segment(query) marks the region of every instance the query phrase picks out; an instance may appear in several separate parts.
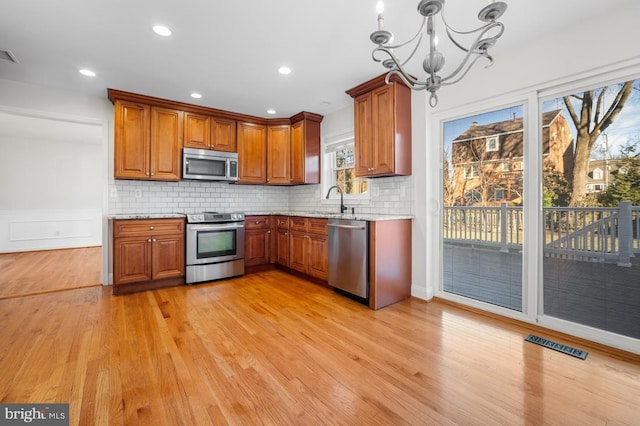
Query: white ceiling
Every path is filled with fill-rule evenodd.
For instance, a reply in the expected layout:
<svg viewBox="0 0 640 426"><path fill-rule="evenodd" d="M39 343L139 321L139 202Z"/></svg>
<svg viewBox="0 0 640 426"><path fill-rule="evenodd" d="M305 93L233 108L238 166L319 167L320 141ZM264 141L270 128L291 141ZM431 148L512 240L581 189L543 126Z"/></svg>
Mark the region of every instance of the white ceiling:
<svg viewBox="0 0 640 426"><path fill-rule="evenodd" d="M276 117L288 117L303 110L324 114L348 105L351 100L344 91L384 72L382 67L371 60L372 45L368 36L376 27L375 0L244 0L63 0L0 0L0 49L12 51L19 64L0 60L0 78L82 92L106 98L106 89L110 88L264 117L268 108L277 110ZM595 19L605 5L610 9L621 8L635 0L609 0L605 3L593 0L507 0L508 8L502 20L506 27L505 33L491 52L497 62L510 48L533 40L543 32L549 34L588 19ZM403 41L416 32L421 19L415 10L419 0L386 0L385 5L385 27L393 31L397 41ZM478 12L488 0L447 0L445 10L448 22L461 29L470 29L476 25ZM162 38L150 31L154 24L164 24L172 29L173 37ZM441 35L440 47L451 65L455 57ZM77 73L79 68L91 68L98 76L90 79ZM286 64L294 70L288 77L277 73L278 66ZM188 96L193 90L202 93L204 97L198 101Z"/></svg>

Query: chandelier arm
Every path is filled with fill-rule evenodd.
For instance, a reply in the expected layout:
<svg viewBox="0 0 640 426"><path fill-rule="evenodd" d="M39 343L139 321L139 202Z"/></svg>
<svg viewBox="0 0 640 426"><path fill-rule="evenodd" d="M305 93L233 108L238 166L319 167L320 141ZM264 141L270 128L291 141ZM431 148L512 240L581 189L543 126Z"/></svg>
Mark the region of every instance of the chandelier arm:
<svg viewBox="0 0 640 426"><path fill-rule="evenodd" d="M418 38L414 48L413 49L411 53L402 64L402 66L406 65L408 63L418 50L424 37L423 38L422 36ZM422 32L422 27L421 30L420 32Z"/></svg>
<svg viewBox="0 0 640 426"><path fill-rule="evenodd" d="M491 22L474 29L466 31L461 31L457 30L450 26L448 24L445 19L444 15L444 11L442 12L441 13L441 17L446 28L457 34L464 35L466 35L474 33L480 31L489 26L496 23L498 22Z"/></svg>
<svg viewBox="0 0 640 426"><path fill-rule="evenodd" d="M382 52L388 56L388 58L392 60L395 65L395 69L390 70L386 78L386 83L389 84L389 79L392 75L396 75L402 79L405 84L415 90L419 90L423 89L426 85L415 78L405 71L401 64L399 59L393 54L392 49L385 46L378 46L373 50L372 55L372 59L376 62L383 62L383 59L379 59L374 55L378 52Z"/></svg>
<svg viewBox="0 0 640 426"><path fill-rule="evenodd" d="M487 26L476 38L472 44L470 49L466 49L462 47L454 40L450 37L451 41L463 51L467 52L464 58L460 64L451 74L446 77L442 78L442 82L445 82L453 78L466 67L471 55L478 55L471 63L460 78L454 80L455 82L460 81L477 60L479 57L487 57L493 64L493 59L487 54L486 50L477 50L477 47L483 36L489 31L496 26L499 26L502 30L497 37L501 35L505 27L500 23L496 23L494 26L492 22L491 26ZM448 30L446 35L450 36ZM446 83L450 85L454 83Z"/></svg>
<svg viewBox="0 0 640 426"><path fill-rule="evenodd" d="M447 36L451 42L463 51L468 52L469 50L456 41L451 33L452 32L459 34L470 34L476 32L481 31L472 45L472 47L476 45L479 40L487 33L494 28L499 27L500 29L499 33L491 38L496 39L500 38L504 32L504 25L499 22L494 22L486 25L476 30L468 32L458 32L451 28L445 24L445 28Z"/></svg>
<svg viewBox="0 0 640 426"><path fill-rule="evenodd" d="M489 59L490 63L487 67L493 66L493 59L490 55L486 54L478 54L471 62L465 66L466 60L464 61L456 72L446 77L441 79L441 85L445 86L454 84L462 80L471 69L478 60L483 57ZM463 66L465 67L464 72L460 76L453 80L449 81L451 78L455 77L457 73L459 73Z"/></svg>
<svg viewBox="0 0 640 426"><path fill-rule="evenodd" d="M407 87L413 90L422 90L427 87L425 83L421 82L414 78L403 70L404 69L398 68L400 69L395 69L389 72L385 78L385 83L390 84L390 78L394 75L401 79Z"/></svg>
<svg viewBox="0 0 640 426"><path fill-rule="evenodd" d="M421 25L419 29L415 35L410 39L403 43L402 43L395 45L390 45L388 44L384 46L391 49L395 49L403 47L406 45L411 43L422 34L426 24L426 17L424 17Z"/></svg>
<svg viewBox="0 0 640 426"><path fill-rule="evenodd" d="M481 31L486 28L491 26L492 27L496 25L505 26L500 22L494 21L488 22L475 29L470 30L466 31L459 31L450 26L447 22L445 18L444 8L441 13L441 18L446 28L457 34L466 35ZM497 37L498 37L503 33L501 32Z"/></svg>

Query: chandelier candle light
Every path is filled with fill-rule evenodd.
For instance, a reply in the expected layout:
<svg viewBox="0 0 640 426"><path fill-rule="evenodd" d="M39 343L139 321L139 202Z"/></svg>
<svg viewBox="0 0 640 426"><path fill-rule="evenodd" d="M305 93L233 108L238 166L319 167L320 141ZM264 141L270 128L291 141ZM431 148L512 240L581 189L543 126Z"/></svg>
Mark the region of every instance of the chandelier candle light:
<svg viewBox="0 0 640 426"><path fill-rule="evenodd" d="M425 90L431 93L429 100L430 107L436 107L438 100L436 92L441 86L455 84L463 78L478 59L483 57L491 61L487 67L493 65L493 59L488 53L488 49L495 44L504 31L504 24L495 21L502 16L507 7L507 3L491 1L478 13L478 19L483 23L479 28L469 31L456 31L446 23L443 9L445 0L421 0L417 7L419 14L423 16L422 24L414 37L403 43L393 45L393 34L384 28L383 10L384 6L382 1L378 1L376 8L378 15L378 29L371 34L370 38L377 46L372 53L372 57L375 62L381 62L384 67L389 70L386 77L386 83L394 75L398 77L410 88L414 90ZM437 50L438 40L435 29L434 17L440 14L448 38L457 47L466 53L461 63L450 75L443 77L437 74L443 69L445 61L443 54ZM427 75L424 81L419 80L412 76L403 68L412 58L425 38L428 38L429 48L428 53L424 58L422 66ZM402 62L393 51L414 43L413 49L407 59ZM463 36L478 33L472 44L467 48L454 38L454 34ZM382 51L383 59L377 53Z"/></svg>

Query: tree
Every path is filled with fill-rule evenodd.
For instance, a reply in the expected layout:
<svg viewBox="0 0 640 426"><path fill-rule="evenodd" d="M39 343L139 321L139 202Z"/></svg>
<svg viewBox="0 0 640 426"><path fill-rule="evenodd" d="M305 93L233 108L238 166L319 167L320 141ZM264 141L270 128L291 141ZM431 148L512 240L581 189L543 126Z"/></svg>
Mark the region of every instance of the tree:
<svg viewBox="0 0 640 426"><path fill-rule="evenodd" d="M579 94L563 97L564 103L576 128L577 132L574 153L574 164L571 182L573 190L569 202L569 206L578 206L582 204L586 195L586 181L589 168L589 162L593 146L600 134L612 124L619 114L631 94L633 81L629 81L618 85L619 89L610 105L606 110L605 95L609 89L608 85L596 90L589 90ZM581 101L579 116L573 104L572 98Z"/></svg>
<svg viewBox="0 0 640 426"><path fill-rule="evenodd" d="M615 175L612 183L601 197L601 203L605 206L617 207L621 201L631 201L634 206L640 205L640 158L636 152L638 150L638 146L630 142L620 150L624 159Z"/></svg>
<svg viewBox="0 0 640 426"><path fill-rule="evenodd" d="M569 183L565 178L563 174L556 169L555 165L551 162L545 161L544 165L543 182L543 206L546 207L565 206L571 192Z"/></svg>

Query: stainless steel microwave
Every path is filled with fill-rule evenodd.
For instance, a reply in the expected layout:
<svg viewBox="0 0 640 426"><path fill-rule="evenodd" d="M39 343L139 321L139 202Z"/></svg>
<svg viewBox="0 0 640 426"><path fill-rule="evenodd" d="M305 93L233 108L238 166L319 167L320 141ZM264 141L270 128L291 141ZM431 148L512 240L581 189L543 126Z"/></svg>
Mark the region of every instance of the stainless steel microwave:
<svg viewBox="0 0 640 426"><path fill-rule="evenodd" d="M238 181L238 153L188 148L183 148L183 179L221 181Z"/></svg>

